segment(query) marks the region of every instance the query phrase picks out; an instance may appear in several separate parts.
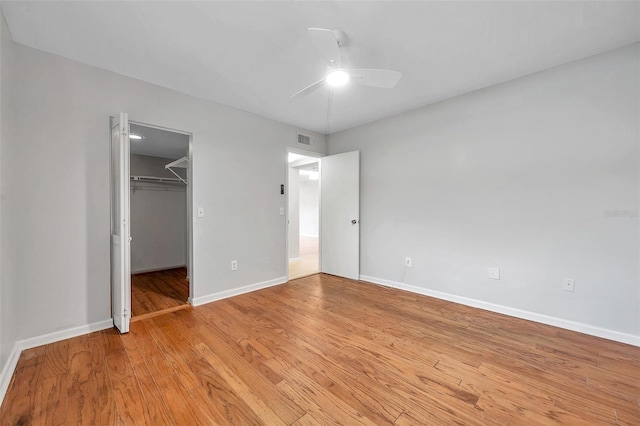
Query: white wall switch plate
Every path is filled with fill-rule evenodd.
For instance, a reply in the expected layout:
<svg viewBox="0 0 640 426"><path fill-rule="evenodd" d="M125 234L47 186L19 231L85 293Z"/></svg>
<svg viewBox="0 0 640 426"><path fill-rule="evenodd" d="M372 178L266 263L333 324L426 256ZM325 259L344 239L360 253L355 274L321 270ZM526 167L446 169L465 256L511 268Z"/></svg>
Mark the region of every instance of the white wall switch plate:
<svg viewBox="0 0 640 426"><path fill-rule="evenodd" d="M487 277L491 279L499 280L500 278L500 270L499 268L489 267L487 269Z"/></svg>
<svg viewBox="0 0 640 426"><path fill-rule="evenodd" d="M205 209L203 207L199 207L197 210L197 217L201 218L205 216Z"/></svg>
<svg viewBox="0 0 640 426"><path fill-rule="evenodd" d="M231 270L234 271L238 269L238 265L237 260L232 260L231 263Z"/></svg>
<svg viewBox="0 0 640 426"><path fill-rule="evenodd" d="M406 257L405 260L405 266L407 267L411 267L412 265L412 258L410 257Z"/></svg>
<svg viewBox="0 0 640 426"><path fill-rule="evenodd" d="M575 288L575 279L571 278L564 278L562 287L564 291L574 292Z"/></svg>
<svg viewBox="0 0 640 426"><path fill-rule="evenodd" d="M280 215L284 215L284 207L280 207L279 211Z"/></svg>

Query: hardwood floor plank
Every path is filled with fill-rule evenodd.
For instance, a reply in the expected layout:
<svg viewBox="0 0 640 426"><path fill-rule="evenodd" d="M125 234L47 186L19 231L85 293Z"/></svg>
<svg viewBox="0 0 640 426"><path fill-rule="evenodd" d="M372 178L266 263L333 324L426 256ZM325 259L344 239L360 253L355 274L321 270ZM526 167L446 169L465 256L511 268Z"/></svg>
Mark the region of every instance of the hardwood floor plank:
<svg viewBox="0 0 640 426"><path fill-rule="evenodd" d="M147 406L148 411L153 425L178 425L170 410L164 397L160 392L155 382L153 381L142 382L138 381Z"/></svg>
<svg viewBox="0 0 640 426"><path fill-rule="evenodd" d="M130 378L134 376L133 368L129 359L125 351L120 351L112 354L106 357L107 370L109 375L111 379L126 379Z"/></svg>
<svg viewBox="0 0 640 426"><path fill-rule="evenodd" d="M46 349L43 358L41 377L50 377L68 373L69 340L64 340L62 341L53 343L49 345L46 345Z"/></svg>
<svg viewBox="0 0 640 426"><path fill-rule="evenodd" d="M47 345L43 345L35 348L27 349L22 352L19 359L19 364L24 367L38 361L46 353L46 349Z"/></svg>
<svg viewBox="0 0 640 426"><path fill-rule="evenodd" d="M63 375L46 378L40 381L37 387L34 404L32 409L33 417L33 424L50 425L63 425L67 423L68 416L67 403L68 399L67 382L68 377Z"/></svg>
<svg viewBox="0 0 640 426"><path fill-rule="evenodd" d="M175 374L156 380L156 384L163 400L171 403L166 405L178 425L199 425L212 424L215 422L205 412L198 409L196 403L193 399L176 374Z"/></svg>
<svg viewBox="0 0 640 426"><path fill-rule="evenodd" d="M321 425L323 424L317 421L308 413L307 413L299 419L292 423L292 426L316 426Z"/></svg>
<svg viewBox="0 0 640 426"><path fill-rule="evenodd" d="M73 376L67 376L67 414L65 424L82 425L95 425L99 423L99 414L95 407L97 407L99 402L95 383L92 375L90 380L82 382L77 381Z"/></svg>
<svg viewBox="0 0 640 426"><path fill-rule="evenodd" d="M38 362L27 365L23 367L18 364L11 385L6 394L3 403L9 407L7 414L8 420L8 424L19 424L21 421L27 424L32 420L34 412L35 400L39 388L38 384L47 378L42 375L44 365L42 361L46 355L43 355ZM48 375L50 378L55 376Z"/></svg>
<svg viewBox="0 0 640 426"><path fill-rule="evenodd" d="M94 375L98 400L98 406L96 411L98 412L99 424L105 426L119 423L120 421L115 402L111 381L106 371L106 367L103 366L103 368L96 370Z"/></svg>
<svg viewBox="0 0 640 426"><path fill-rule="evenodd" d="M189 296L189 284L186 278L187 271L185 267L131 275L131 302L132 318L145 315L151 314L155 312L179 307L186 304Z"/></svg>
<svg viewBox="0 0 640 426"><path fill-rule="evenodd" d="M216 371L220 376L234 391L241 399L249 399L253 401L252 409L258 417L264 420L268 424L289 424L305 413L296 405L279 397L275 386L242 358L237 358L232 351L221 346L202 344L198 346L199 352ZM215 351L211 349L218 347Z"/></svg>
<svg viewBox="0 0 640 426"><path fill-rule="evenodd" d="M156 381L165 377L175 374L175 372L169 361L167 361L163 353L159 353L150 357L146 360L145 364L152 378Z"/></svg>
<svg viewBox="0 0 640 426"><path fill-rule="evenodd" d="M299 376L292 372L294 376L289 384L289 379L283 381L277 385L278 389L298 406L304 406L312 417L323 424L366 425L371 425L375 424L345 402L339 400L332 396L320 391L316 385L305 376Z"/></svg>
<svg viewBox="0 0 640 426"><path fill-rule="evenodd" d="M200 379L201 385L191 391L192 396L202 409L205 409L212 419L219 419L220 423L235 424L264 424L257 415L251 408L248 403L241 398L231 386L215 369L208 361L202 359L190 365Z"/></svg>
<svg viewBox="0 0 640 426"><path fill-rule="evenodd" d="M277 286L204 305L143 318L131 324L130 334L120 336L114 328L23 351L0 410L0 424L88 424L105 425L134 424L160 425L205 424L395 424L522 425L541 424L640 424L640 348L393 289L320 274ZM178 270L166 274L168 278L151 282L149 277L140 277L153 292L182 273ZM140 304L162 306L143 293Z"/></svg>
<svg viewBox="0 0 640 426"><path fill-rule="evenodd" d="M157 317L150 322L149 331L158 345L160 351L151 358L147 365L152 375L157 379L176 373L178 374L180 380L187 390L191 390L199 385L199 380L188 367L189 361L195 360L192 354L196 351L190 345L179 345L180 340L174 342L170 334L167 334L165 330L153 326L154 321L162 317ZM173 314L168 314L167 317L173 317ZM184 333L188 333L187 329Z"/></svg>
<svg viewBox="0 0 640 426"><path fill-rule="evenodd" d="M111 378L111 387L113 391L113 396L115 401L117 414L125 424L142 424L153 425L152 416L138 383L133 377L124 377L116 376Z"/></svg>
<svg viewBox="0 0 640 426"><path fill-rule="evenodd" d="M71 339L69 343L68 366L67 368L68 374L73 382L78 383L83 383L89 381L93 381L93 360L94 356L89 345L89 336L85 335L75 339Z"/></svg>
<svg viewBox="0 0 640 426"><path fill-rule="evenodd" d="M125 348L120 333L115 328L111 328L98 332L102 339L102 350L105 356L108 356L116 352L123 351Z"/></svg>

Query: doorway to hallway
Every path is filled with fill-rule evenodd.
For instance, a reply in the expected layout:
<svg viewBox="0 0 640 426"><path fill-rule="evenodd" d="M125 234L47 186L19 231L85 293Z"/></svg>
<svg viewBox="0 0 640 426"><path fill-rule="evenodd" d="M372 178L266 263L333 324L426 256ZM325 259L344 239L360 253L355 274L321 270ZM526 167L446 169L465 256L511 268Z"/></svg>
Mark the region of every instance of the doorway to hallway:
<svg viewBox="0 0 640 426"><path fill-rule="evenodd" d="M289 168L288 228L289 238L289 280L314 274L319 272L319 231L320 203L319 158L289 152L288 156Z"/></svg>

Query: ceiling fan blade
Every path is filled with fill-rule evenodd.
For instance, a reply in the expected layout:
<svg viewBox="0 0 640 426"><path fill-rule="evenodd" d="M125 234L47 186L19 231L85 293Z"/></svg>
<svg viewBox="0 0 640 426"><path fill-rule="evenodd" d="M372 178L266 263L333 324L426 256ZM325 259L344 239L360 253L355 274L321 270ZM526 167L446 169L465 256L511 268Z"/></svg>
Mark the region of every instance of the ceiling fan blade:
<svg viewBox="0 0 640 426"><path fill-rule="evenodd" d="M354 69L350 71L352 80L356 83L368 86L383 88L392 88L396 86L401 77L401 73L397 71L378 69Z"/></svg>
<svg viewBox="0 0 640 426"><path fill-rule="evenodd" d="M339 43L333 30L318 28L308 28L308 33L313 43L328 63L333 67L341 68L341 61Z"/></svg>
<svg viewBox="0 0 640 426"><path fill-rule="evenodd" d="M298 98L306 96L311 93L317 90L325 85L326 81L325 79L320 79L322 80L317 81L297 92L291 96L292 100L294 98Z"/></svg>

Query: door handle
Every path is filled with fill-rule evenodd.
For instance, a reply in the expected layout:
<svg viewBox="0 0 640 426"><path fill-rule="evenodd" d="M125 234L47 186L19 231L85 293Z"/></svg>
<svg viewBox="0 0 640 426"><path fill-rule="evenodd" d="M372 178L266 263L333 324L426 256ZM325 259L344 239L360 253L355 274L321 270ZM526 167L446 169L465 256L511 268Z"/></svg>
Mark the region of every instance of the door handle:
<svg viewBox="0 0 640 426"><path fill-rule="evenodd" d="M354 225L358 223L358 220L354 219L351 221L352 225Z"/></svg>
<svg viewBox="0 0 640 426"><path fill-rule="evenodd" d="M129 243L130 242L132 241L132 237L130 235L128 238Z"/></svg>

